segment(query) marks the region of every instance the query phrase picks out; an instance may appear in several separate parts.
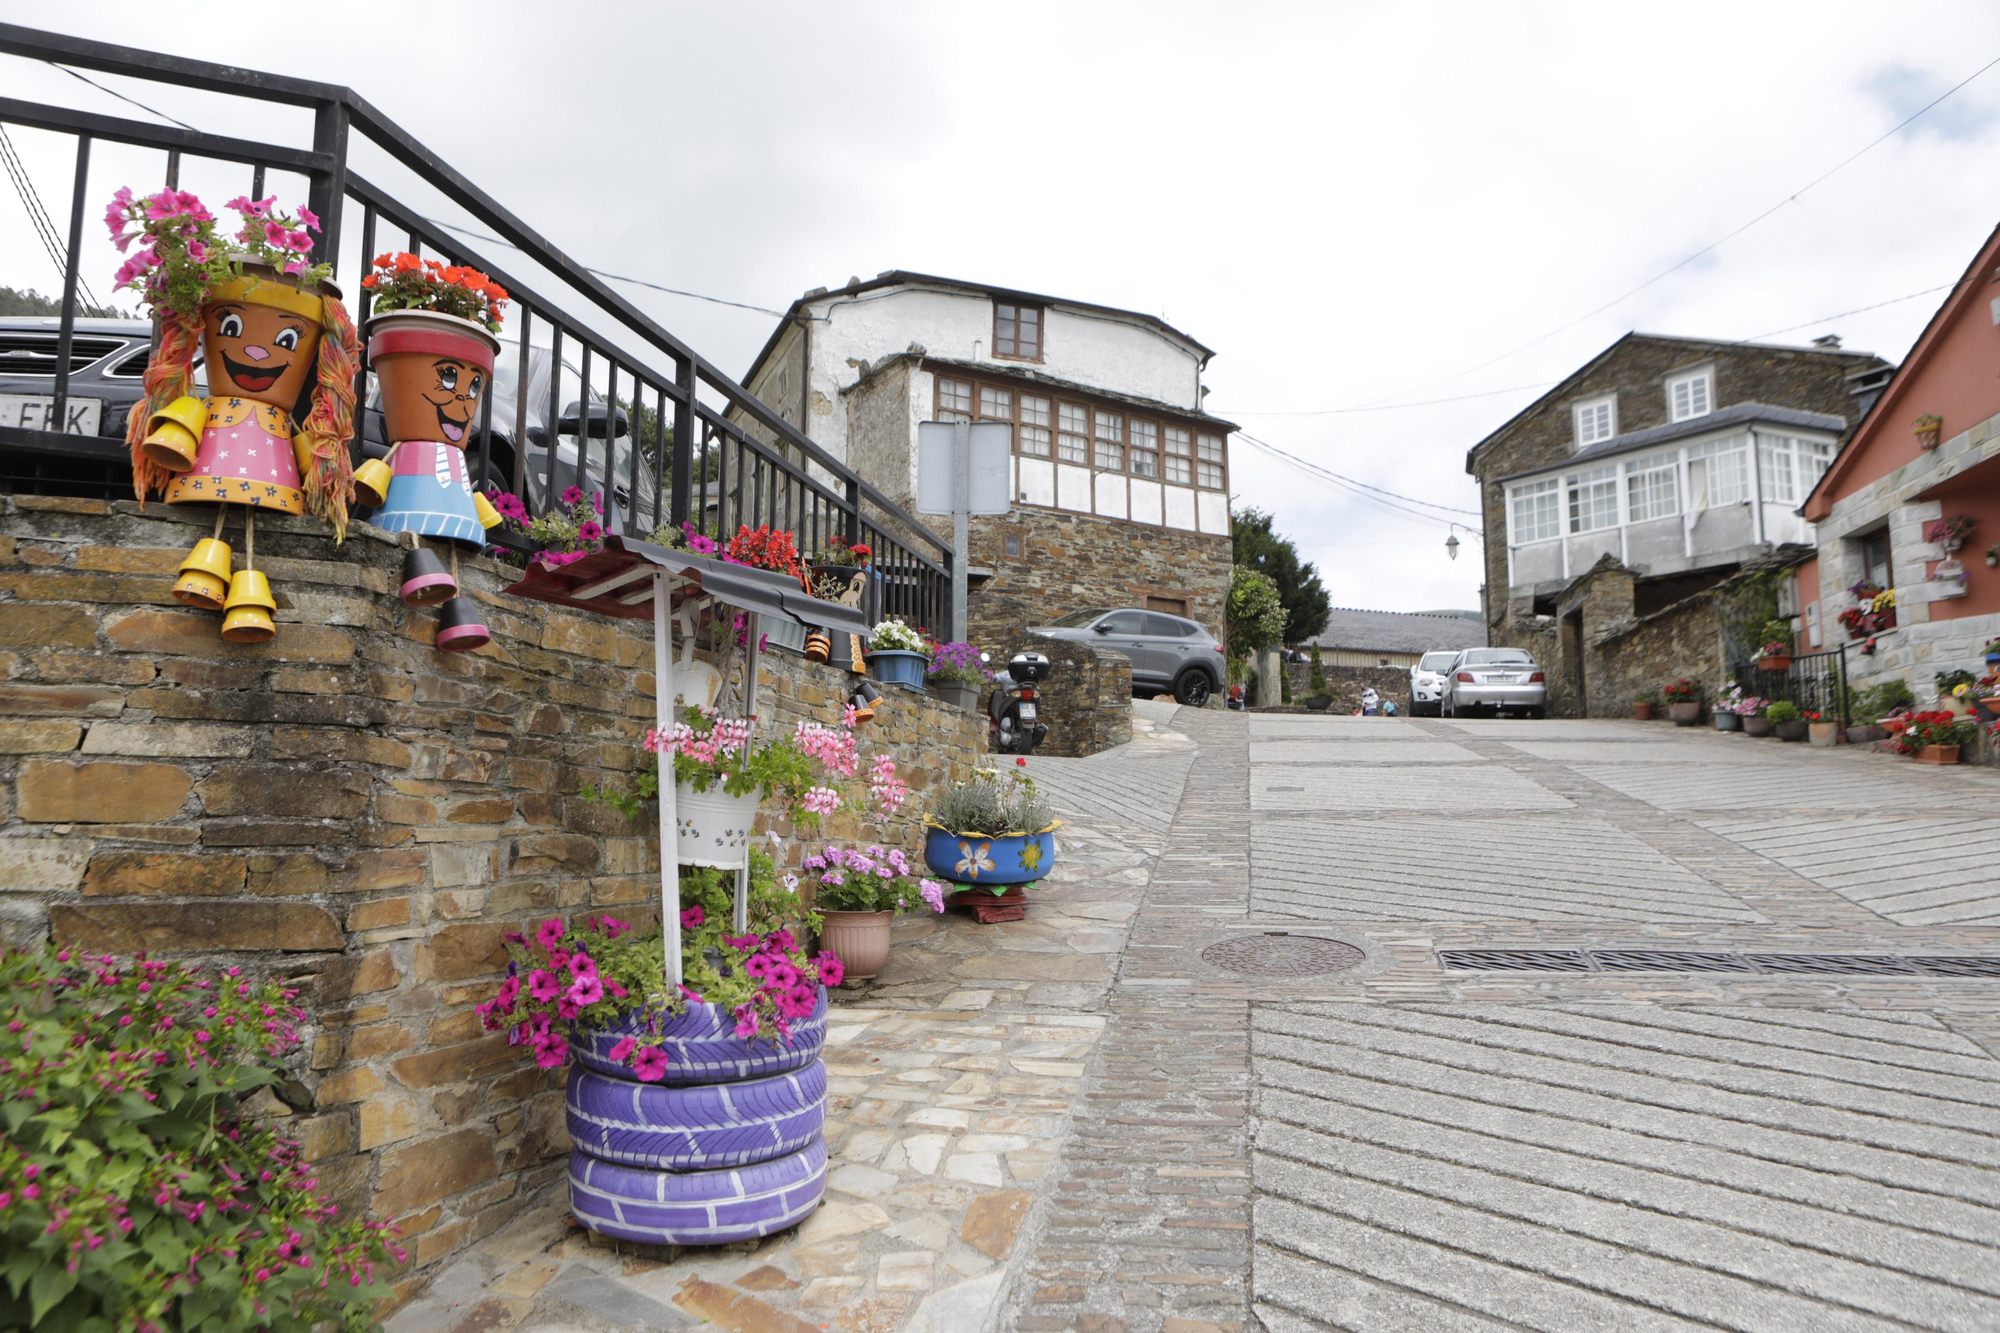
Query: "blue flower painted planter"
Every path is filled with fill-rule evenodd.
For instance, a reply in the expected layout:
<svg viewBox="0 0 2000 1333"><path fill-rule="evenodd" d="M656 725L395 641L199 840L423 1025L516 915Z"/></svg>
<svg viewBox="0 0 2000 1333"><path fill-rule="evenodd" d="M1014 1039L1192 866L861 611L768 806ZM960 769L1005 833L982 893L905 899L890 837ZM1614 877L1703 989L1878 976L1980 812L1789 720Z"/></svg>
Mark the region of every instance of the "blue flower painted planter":
<svg viewBox="0 0 2000 1333"><path fill-rule="evenodd" d="M873 650L865 654L869 666L877 680L883 684L900 685L922 692L929 665L929 658L923 653L904 650Z"/></svg>
<svg viewBox="0 0 2000 1333"><path fill-rule="evenodd" d="M934 826L927 827L924 859L931 870L942 878L955 883L978 886L1023 884L1037 880L1049 873L1055 859L1054 829L1060 826L1059 821L1039 832L996 835L958 833Z"/></svg>

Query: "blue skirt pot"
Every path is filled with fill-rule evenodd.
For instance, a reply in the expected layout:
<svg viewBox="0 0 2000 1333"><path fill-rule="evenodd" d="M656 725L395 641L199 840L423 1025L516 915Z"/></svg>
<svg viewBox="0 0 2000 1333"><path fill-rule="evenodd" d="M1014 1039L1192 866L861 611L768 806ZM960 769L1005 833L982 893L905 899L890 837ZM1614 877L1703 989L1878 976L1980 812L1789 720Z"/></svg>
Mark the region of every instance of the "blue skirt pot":
<svg viewBox="0 0 2000 1333"><path fill-rule="evenodd" d="M1055 856L1054 830L1060 826L1060 820L1037 832L994 835L955 832L933 825L926 827L925 860L932 872L946 880L965 885L996 886L1024 884L1043 878L1052 868Z"/></svg>
<svg viewBox="0 0 2000 1333"><path fill-rule="evenodd" d="M879 650L866 653L867 662L876 679L883 684L902 685L921 692L929 666L929 658L923 653L904 650Z"/></svg>

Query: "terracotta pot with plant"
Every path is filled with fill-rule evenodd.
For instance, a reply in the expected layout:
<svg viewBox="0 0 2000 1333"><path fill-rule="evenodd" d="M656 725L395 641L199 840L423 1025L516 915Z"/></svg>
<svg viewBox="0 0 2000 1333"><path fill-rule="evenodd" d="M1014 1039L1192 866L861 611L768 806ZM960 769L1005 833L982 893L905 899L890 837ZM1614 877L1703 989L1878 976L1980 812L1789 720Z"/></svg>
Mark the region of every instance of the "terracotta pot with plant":
<svg viewBox="0 0 2000 1333"><path fill-rule="evenodd" d="M1702 686L1698 681L1684 677L1666 687L1663 691L1667 703L1671 720L1678 726L1694 726L1700 723L1702 711Z"/></svg>
<svg viewBox="0 0 2000 1333"><path fill-rule="evenodd" d="M1654 694L1649 691L1635 696L1632 701L1632 715L1635 720L1652 720L1657 700Z"/></svg>
<svg viewBox="0 0 2000 1333"><path fill-rule="evenodd" d="M1774 619L1765 623L1760 632L1763 642L1757 653L1756 665L1759 670L1776 673L1789 671L1792 663L1792 632L1790 624L1784 620Z"/></svg>
<svg viewBox="0 0 2000 1333"><path fill-rule="evenodd" d="M1910 714L1893 742L1898 751L1921 762L1939 764L1959 763L1962 747L1973 743L1977 734L1976 723L1942 710Z"/></svg>
<svg viewBox="0 0 2000 1333"><path fill-rule="evenodd" d="M944 911L944 886L935 880L919 877L903 851L873 846L860 850L826 847L802 862L805 881L816 885L815 906L822 916L821 947L839 957L849 978L871 979L880 973L890 953L893 923L897 913L913 911L922 903L935 913Z"/></svg>
<svg viewBox="0 0 2000 1333"><path fill-rule="evenodd" d="M1744 735L1755 737L1770 737L1774 730L1774 723L1768 715L1768 710L1775 706L1772 701L1753 696L1745 698L1739 706Z"/></svg>
<svg viewBox="0 0 2000 1333"><path fill-rule="evenodd" d="M1921 450L1928 451L1939 447L1943 422L1939 416L1927 413L1917 416L1912 423L1917 444Z"/></svg>

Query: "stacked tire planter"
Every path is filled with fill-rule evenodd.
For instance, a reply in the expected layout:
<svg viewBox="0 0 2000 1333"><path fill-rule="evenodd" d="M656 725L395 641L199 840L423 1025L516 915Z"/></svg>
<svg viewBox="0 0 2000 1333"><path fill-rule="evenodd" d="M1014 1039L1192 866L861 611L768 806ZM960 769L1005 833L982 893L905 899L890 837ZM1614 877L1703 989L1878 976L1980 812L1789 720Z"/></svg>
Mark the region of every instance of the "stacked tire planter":
<svg viewBox="0 0 2000 1333"><path fill-rule="evenodd" d="M823 1133L827 1076L821 1058L829 1003L823 986L811 1017L792 1023L790 1041L736 1038L732 1014L720 1006L690 1003L685 1013L661 1018L660 1033L669 1062L662 1082L640 1083L629 1066L610 1060L608 1052L624 1036L645 1036L636 1016L625 1026L572 1036L566 1119L574 1145L570 1161L571 1211L580 1225L613 1239L655 1245L712 1245L759 1238L798 1224L818 1205L824 1190L827 1157Z"/></svg>

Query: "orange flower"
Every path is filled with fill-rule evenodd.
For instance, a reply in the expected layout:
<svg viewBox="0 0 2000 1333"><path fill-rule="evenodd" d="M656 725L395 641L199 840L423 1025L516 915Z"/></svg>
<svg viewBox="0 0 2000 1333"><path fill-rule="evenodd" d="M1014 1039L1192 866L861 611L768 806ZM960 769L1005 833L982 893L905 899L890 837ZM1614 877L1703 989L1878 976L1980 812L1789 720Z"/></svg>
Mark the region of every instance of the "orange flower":
<svg viewBox="0 0 2000 1333"><path fill-rule="evenodd" d="M422 263L416 255L405 252L395 255L394 265L396 273L405 273L417 271L422 267Z"/></svg>

